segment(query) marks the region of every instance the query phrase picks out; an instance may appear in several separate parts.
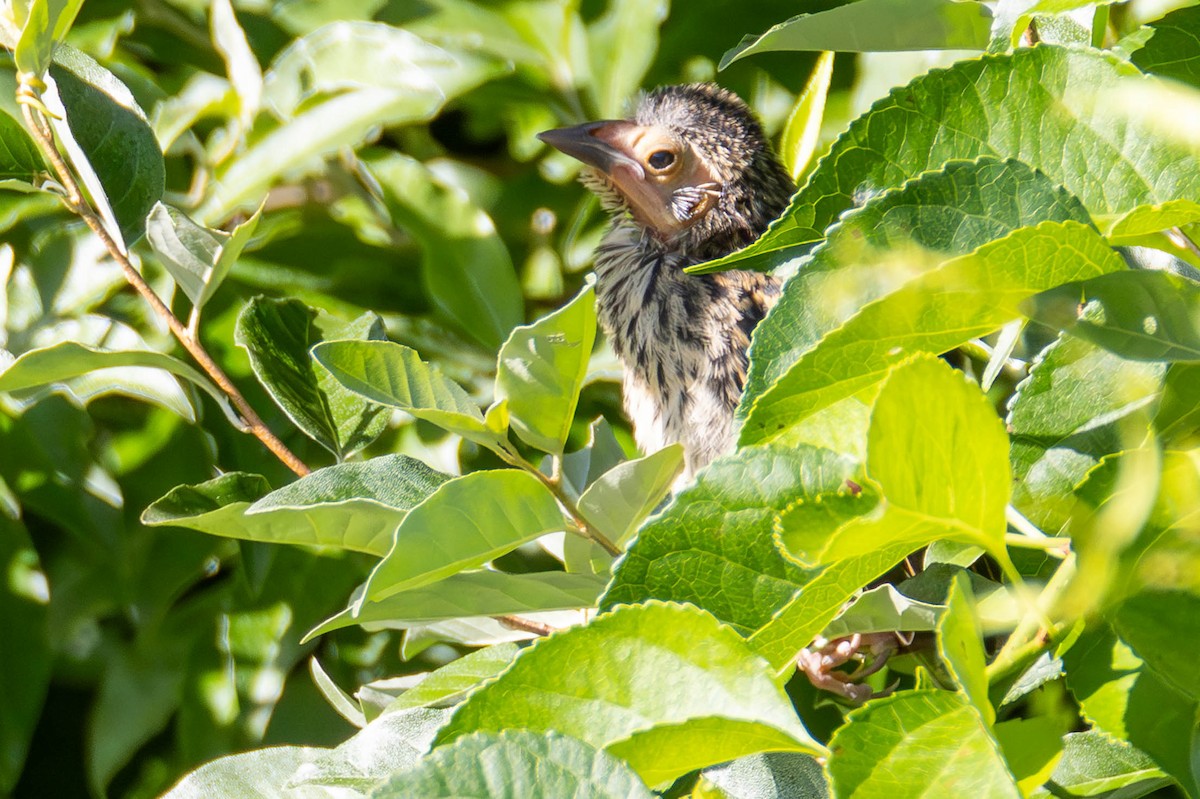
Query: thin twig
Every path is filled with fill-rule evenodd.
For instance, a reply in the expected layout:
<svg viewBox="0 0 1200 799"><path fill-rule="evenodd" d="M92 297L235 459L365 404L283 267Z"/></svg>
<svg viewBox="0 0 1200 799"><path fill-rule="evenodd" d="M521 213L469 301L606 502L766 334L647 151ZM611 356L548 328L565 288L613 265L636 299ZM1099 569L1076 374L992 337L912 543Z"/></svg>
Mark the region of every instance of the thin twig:
<svg viewBox="0 0 1200 799"><path fill-rule="evenodd" d="M492 617L506 627L544 637L556 631L556 628L546 624L529 619L514 615Z"/></svg>
<svg viewBox="0 0 1200 799"><path fill-rule="evenodd" d="M58 151L49 125L29 100L40 102L35 93L23 84L18 91L18 98L26 124L39 148L50 163L66 192L65 200L69 210L81 217L102 243L110 255L121 267L125 277L158 316L164 320L175 337L203 370L229 399L245 423L244 431L254 435L282 462L299 476L305 476L311 471L265 424L226 374L185 326L148 285L85 199L73 174Z"/></svg>
<svg viewBox="0 0 1200 799"><path fill-rule="evenodd" d="M1047 538L1036 539L1016 533L1007 533L1005 537L1005 544L1010 547L1039 550L1044 552L1049 556L1061 559L1065 558L1070 551L1071 539L1067 538Z"/></svg>

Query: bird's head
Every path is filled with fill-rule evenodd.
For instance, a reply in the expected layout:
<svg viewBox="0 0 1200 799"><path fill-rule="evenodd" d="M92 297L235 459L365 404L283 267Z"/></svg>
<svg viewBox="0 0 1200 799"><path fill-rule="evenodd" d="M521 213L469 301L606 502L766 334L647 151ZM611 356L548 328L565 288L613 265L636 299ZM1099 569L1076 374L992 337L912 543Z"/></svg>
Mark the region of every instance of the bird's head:
<svg viewBox="0 0 1200 799"><path fill-rule="evenodd" d="M795 185L772 151L759 123L740 97L713 84L691 84L662 87L644 96L631 119L599 121L540 133L539 139L586 164L583 181L610 211L630 214L634 221L661 242L684 247L711 258L749 243L784 209Z"/></svg>

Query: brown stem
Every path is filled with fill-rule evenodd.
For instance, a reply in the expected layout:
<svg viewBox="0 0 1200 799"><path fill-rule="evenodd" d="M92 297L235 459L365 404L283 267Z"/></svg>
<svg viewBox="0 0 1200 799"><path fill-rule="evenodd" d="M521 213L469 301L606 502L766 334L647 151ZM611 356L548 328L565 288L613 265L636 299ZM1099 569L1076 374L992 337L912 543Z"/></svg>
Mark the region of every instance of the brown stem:
<svg viewBox="0 0 1200 799"><path fill-rule="evenodd" d="M42 152L50 163L66 192L66 201L71 211L81 217L103 244L110 255L121 267L125 277L159 317L164 320L175 337L196 362L229 399L245 423L245 431L254 435L282 462L300 477L312 472L263 422L231 380L207 352L198 340L153 291L105 227L102 221L87 203L71 171L57 150L52 133L45 119L35 114L32 105L22 101L22 111L26 124Z"/></svg>
<svg viewBox="0 0 1200 799"><path fill-rule="evenodd" d="M546 624L518 616L512 615L492 617L506 627L540 636L547 636L556 631L556 628Z"/></svg>

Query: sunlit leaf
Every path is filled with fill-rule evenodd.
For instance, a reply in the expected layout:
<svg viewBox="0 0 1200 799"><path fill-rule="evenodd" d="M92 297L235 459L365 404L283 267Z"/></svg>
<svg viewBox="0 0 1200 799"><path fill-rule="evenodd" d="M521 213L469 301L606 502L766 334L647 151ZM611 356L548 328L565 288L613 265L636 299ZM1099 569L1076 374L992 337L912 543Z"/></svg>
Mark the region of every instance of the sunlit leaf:
<svg viewBox="0 0 1200 799"><path fill-rule="evenodd" d="M1064 750L1062 758L1051 773L1049 783L1057 790L1064 790L1078 796L1099 796L1115 792L1127 799L1135 799L1152 794L1172 783L1147 755L1128 745L1095 731L1068 734L1064 738ZM1039 788L1030 795L1036 799L1049 799L1054 795L1048 788Z"/></svg>
<svg viewBox="0 0 1200 799"><path fill-rule="evenodd" d="M603 609L653 598L693 603L746 634L765 624L811 576L783 557L775 547L771 535L776 514L798 499L833 492L860 474L859 465L851 458L811 447L767 447L748 448L716 461L697 475L695 483L682 490L665 509L644 527L619 564L601 604Z"/></svg>
<svg viewBox="0 0 1200 799"><path fill-rule="evenodd" d="M1067 685L1080 703L1083 717L1104 733L1130 744L1148 754L1163 771L1180 782L1189 793L1196 793L1198 778L1192 768L1192 756L1200 733L1194 725L1198 704L1160 680L1129 647L1106 629L1088 631L1064 656L1067 669ZM1143 712L1143 708L1153 708L1153 712Z"/></svg>
<svg viewBox="0 0 1200 799"><path fill-rule="evenodd" d="M849 211L794 277L788 280L778 303L754 331L746 389L737 413L744 418L756 400L822 339L870 305L955 256L963 256L1018 229L1044 222L1087 222L1087 213L1077 200L1048 178L1021 163L984 157L972 162L951 162L913 179L902 187L869 199L863 207Z"/></svg>
<svg viewBox="0 0 1200 799"><path fill-rule="evenodd" d="M778 381L754 401L739 439L743 445L769 440L795 421L878 382L890 367L917 351L938 354L996 330L1019 315L1018 302L1062 283L1124 269L1124 263L1092 229L1076 223L1045 223L1033 228L1024 228L920 275L862 309L804 353Z"/></svg>
<svg viewBox="0 0 1200 799"><path fill-rule="evenodd" d="M496 676L510 665L520 650L516 644L506 643L488 647L469 653L430 673L419 683L402 694L387 707L387 712L422 706L443 706L452 704L485 681Z"/></svg>
<svg viewBox="0 0 1200 799"><path fill-rule="evenodd" d="M463 570L476 567L546 533L561 530L564 524L562 513L554 497L542 483L528 473L517 470L478 471L447 482L407 515L397 530L392 548L372 573L365 592L365 599L376 602L403 591L429 584Z"/></svg>
<svg viewBox="0 0 1200 799"><path fill-rule="evenodd" d="M991 23L991 12L981 3L947 0L860 0L854 3L817 13L802 14L777 25L764 34L746 36L738 46L726 52L721 61L721 68L754 53L786 50L815 51L872 52L904 50L981 49L987 48Z"/></svg>
<svg viewBox="0 0 1200 799"><path fill-rule="evenodd" d="M658 784L695 769L765 749L819 753L825 750L808 735L762 660L753 658L740 636L708 614L688 606L654 603L617 609L580 628L562 632L534 643L501 677L470 696L439 734L438 743L448 743L472 732L501 731L516 717L530 730L555 729L601 747L626 760L648 784ZM565 661L574 664L570 670L559 667ZM676 675L670 682L660 679L666 674Z"/></svg>
<svg viewBox="0 0 1200 799"><path fill-rule="evenodd" d="M206 224L218 223L237 209L257 201L277 179L307 173L342 147L361 145L380 126L419 122L431 118L448 99L504 72L502 64L465 53L452 53L424 41L407 31L376 23L338 22L310 34L279 54L264 76L264 100L287 117L287 121L254 141L223 168L208 200L197 210L197 219ZM344 55L351 52L357 56L373 54L383 62L373 71L355 59L353 77L346 76ZM324 58L325 47L332 47L337 55Z"/></svg>
<svg viewBox="0 0 1200 799"><path fill-rule="evenodd" d="M819 164L783 216L752 246L702 268L770 268L785 249L820 240L843 212L875 194L952 159L990 155L1024 161L1076 195L1093 215L1120 215L1140 205L1194 196L1200 188L1200 168L1186 145L1157 135L1149 121L1100 97L1119 86L1138 92L1148 84L1131 65L1096 51L1040 46L963 62L922 76L880 101L849 127ZM1103 171L1091 167L1098 162L1109 166ZM1032 118L1040 123L1033 129L1027 124Z"/></svg>
<svg viewBox="0 0 1200 799"><path fill-rule="evenodd" d="M1054 305L1035 305L1039 320L1059 328L1064 328L1127 359L1153 361L1200 361L1200 285L1189 279L1165 272L1144 270L1128 270L1117 274L1105 275L1087 281L1078 287L1078 308L1072 309Z"/></svg>
<svg viewBox="0 0 1200 799"><path fill-rule="evenodd" d="M325 467L274 492L263 477L234 471L195 486L179 486L148 507L142 516L143 523L152 526L170 525L186 527L217 535L258 541L339 547L384 556L391 544L393 531L409 511L450 478L407 456L396 455Z"/></svg>
<svg viewBox="0 0 1200 799"><path fill-rule="evenodd" d="M597 575L556 572L513 574L483 570L457 573L428 585L403 591L377 601L357 603L325 621L307 634L308 638L354 624L371 625L379 624L400 628L436 621L483 616L514 615L594 606L606 583L604 578Z"/></svg>
<svg viewBox="0 0 1200 799"><path fill-rule="evenodd" d="M596 323L593 289L588 287L566 306L532 324L514 329L500 350L496 383L496 399L507 402L513 430L525 442L547 453L561 455L574 418L575 409L587 370L596 333Z"/></svg>
<svg viewBox="0 0 1200 799"><path fill-rule="evenodd" d="M875 700L852 712L830 742L832 753L828 768L835 795L887 796L896 799L928 796L931 786L947 795L1015 799L1021 795L985 723L978 711L959 694L918 689Z"/></svg>
<svg viewBox="0 0 1200 799"><path fill-rule="evenodd" d="M418 796L430 799L556 799L560 797L577 796L598 799L651 799L652 795L641 780L620 760L579 740L553 732L541 734L523 730L512 730L462 737L449 746L440 746L412 770L395 775L369 794L374 799L407 799Z"/></svg>
<svg viewBox="0 0 1200 799"><path fill-rule="evenodd" d="M256 229L261 213L261 207L246 221L236 226L231 233L209 229L197 224L177 209L158 203L152 209L147 220L147 240L164 265L195 307L202 308L211 298L234 265Z"/></svg>
<svg viewBox="0 0 1200 799"><path fill-rule="evenodd" d="M988 683L984 670L986 662L982 635L975 611L975 602L970 590L970 584L965 574L959 573L951 583L946 602L946 608L937 625L938 641L938 650L948 670L966 698L975 707L988 725L995 723L995 711L988 698Z"/></svg>
<svg viewBox="0 0 1200 799"><path fill-rule="evenodd" d="M816 150L834 65L834 52L825 50L820 56L786 123L780 146L780 155L794 180L798 180L807 169Z"/></svg>
<svg viewBox="0 0 1200 799"><path fill-rule="evenodd" d="M285 784L297 798L308 794L322 786L366 792L396 772L415 767L428 751L435 732L445 720L445 712L420 708L400 712L386 713L374 719L355 735L331 751L322 754L298 769Z"/></svg>
<svg viewBox="0 0 1200 799"><path fill-rule="evenodd" d="M507 413L484 415L462 388L441 373L437 366L424 363L414 350L396 343L379 341L334 341L317 344L312 350L313 358L346 388L372 402L400 409L489 448L504 449L510 446L507 439Z"/></svg>
<svg viewBox="0 0 1200 799"><path fill-rule="evenodd" d="M1145 426L1145 409L1159 396L1164 368L1159 364L1128 362L1072 335L1063 335L1035 358L1029 377L1019 385L1011 401L1007 421L1012 434L1011 461L1014 478L1013 505L1029 519L1051 533L1060 531L1067 523L1072 509L1061 502L1061 497L1070 492L1103 457L1135 443Z"/></svg>
<svg viewBox="0 0 1200 799"><path fill-rule="evenodd" d="M910 550L942 538L981 546L1004 563L1005 508L1010 494L1007 437L1000 420L978 388L941 361L922 355L894 369L881 389L872 416L868 445L867 472L883 498L874 512L852 520L833 530L812 525L806 504L786 511L780 518L780 540L788 552L806 564L821 565L865 554L881 547L908 545ZM957 445L968 436L973 446Z"/></svg>
<svg viewBox="0 0 1200 799"><path fill-rule="evenodd" d="M299 768L317 759L330 750L313 747L289 746L278 746L222 757L207 763L183 778L161 799L229 799L253 797L257 799L291 799L295 793L285 786Z"/></svg>
<svg viewBox="0 0 1200 799"><path fill-rule="evenodd" d="M345 387L311 359L310 350L320 342L328 340L383 341L386 337L380 317L369 312L348 323L314 309L297 300L276 300L257 296L239 313L234 341L247 350L255 374L277 404L300 429L335 455L341 458L364 447L380 434L387 420L384 407L364 401L360 395Z"/></svg>

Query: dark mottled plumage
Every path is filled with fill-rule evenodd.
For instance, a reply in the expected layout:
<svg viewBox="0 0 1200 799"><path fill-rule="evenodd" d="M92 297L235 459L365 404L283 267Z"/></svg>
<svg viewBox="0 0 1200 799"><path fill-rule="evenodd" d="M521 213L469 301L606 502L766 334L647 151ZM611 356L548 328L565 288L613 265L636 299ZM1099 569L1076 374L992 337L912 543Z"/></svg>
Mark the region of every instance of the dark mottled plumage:
<svg viewBox="0 0 1200 799"><path fill-rule="evenodd" d="M632 120L597 123L542 134L546 141L590 165L582 179L615 217L596 254L597 298L599 318L625 368L625 403L640 448L648 452L677 441L684 444L690 474L733 446L732 416L744 386L750 333L779 295L778 281L765 274L735 271L700 276L685 274L682 268L727 254L752 242L784 210L794 186L747 106L737 96L710 83L663 87L643 97Z"/></svg>

